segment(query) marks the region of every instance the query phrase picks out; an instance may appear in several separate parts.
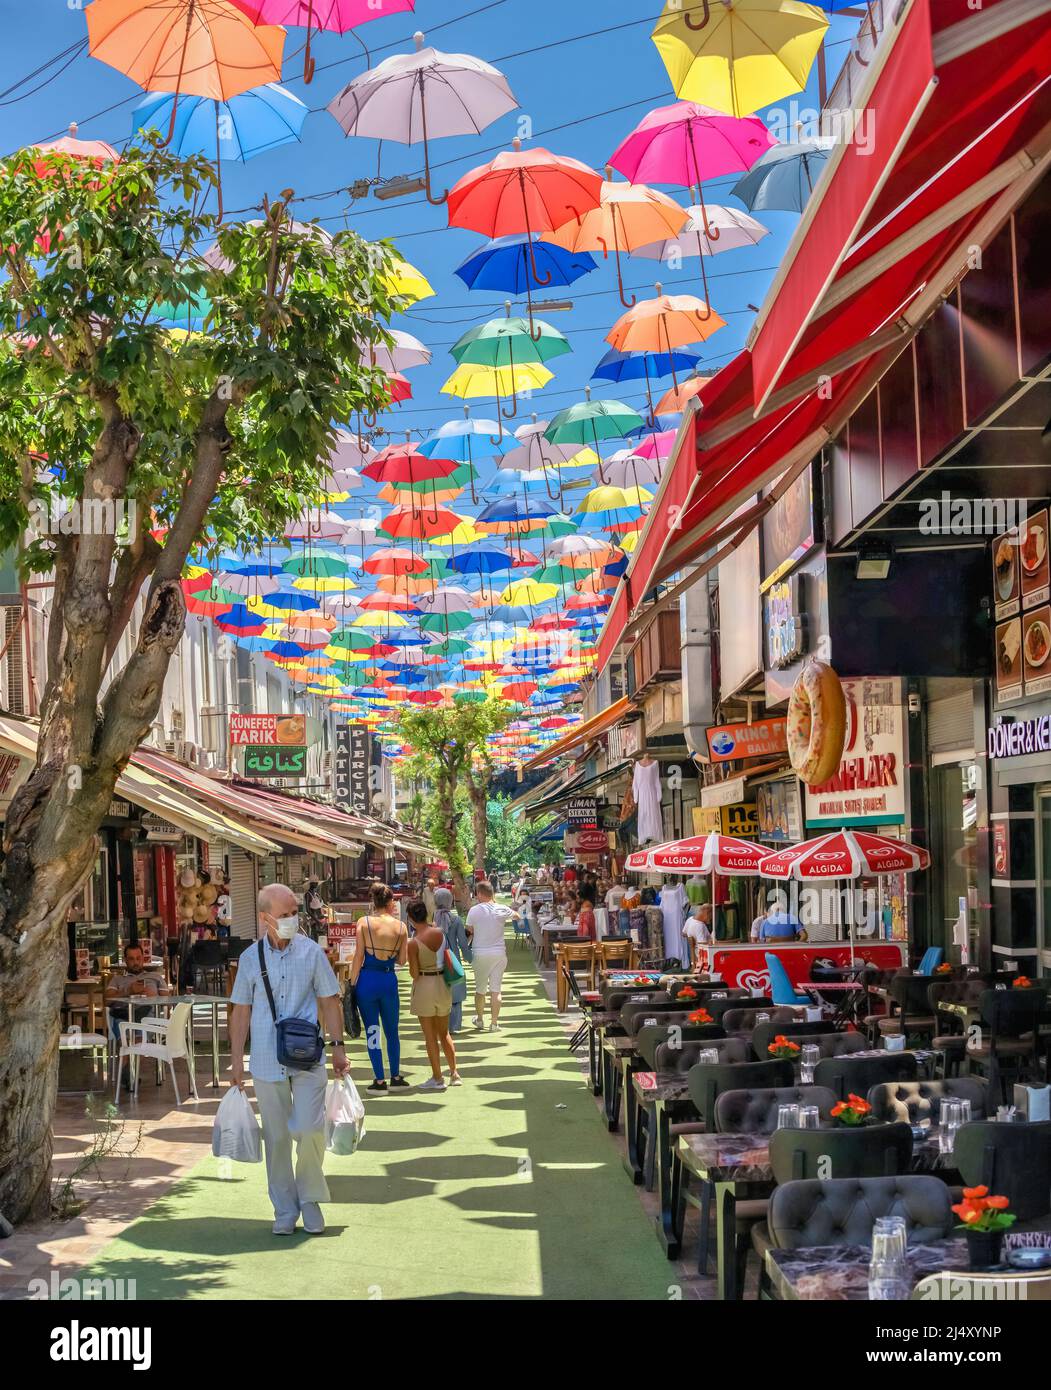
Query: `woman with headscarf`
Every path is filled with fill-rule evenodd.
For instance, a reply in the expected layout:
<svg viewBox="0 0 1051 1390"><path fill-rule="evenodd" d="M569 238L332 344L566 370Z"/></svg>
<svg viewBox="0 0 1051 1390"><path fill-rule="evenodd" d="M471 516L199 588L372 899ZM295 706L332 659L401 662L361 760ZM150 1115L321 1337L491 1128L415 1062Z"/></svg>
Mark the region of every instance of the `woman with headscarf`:
<svg viewBox="0 0 1051 1390"><path fill-rule="evenodd" d="M435 890L435 903L434 926L445 934L447 946L461 964L472 959L470 943L463 920L455 910L453 894L448 888L440 887ZM467 994L466 977L452 986L452 1006L449 1029L451 1034L459 1033L462 1023L462 1006Z"/></svg>

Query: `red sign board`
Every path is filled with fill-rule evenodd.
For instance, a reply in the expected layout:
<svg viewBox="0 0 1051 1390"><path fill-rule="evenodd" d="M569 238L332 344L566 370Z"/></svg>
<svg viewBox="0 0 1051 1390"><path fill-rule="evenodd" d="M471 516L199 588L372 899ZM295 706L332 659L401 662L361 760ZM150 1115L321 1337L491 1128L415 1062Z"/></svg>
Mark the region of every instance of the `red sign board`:
<svg viewBox="0 0 1051 1390"><path fill-rule="evenodd" d="M607 832L595 829L581 829L575 833L574 852L580 854L591 854L603 852L609 848L609 841Z"/></svg>
<svg viewBox="0 0 1051 1390"><path fill-rule="evenodd" d="M302 746L308 743L306 717L301 715L243 714L233 714L229 716L230 744L237 746L251 745L260 746Z"/></svg>
<svg viewBox="0 0 1051 1390"><path fill-rule="evenodd" d="M706 730L710 760L714 763L724 763L743 759L776 754L787 750L786 729L786 718L782 716L759 720L749 724L740 723L712 727Z"/></svg>

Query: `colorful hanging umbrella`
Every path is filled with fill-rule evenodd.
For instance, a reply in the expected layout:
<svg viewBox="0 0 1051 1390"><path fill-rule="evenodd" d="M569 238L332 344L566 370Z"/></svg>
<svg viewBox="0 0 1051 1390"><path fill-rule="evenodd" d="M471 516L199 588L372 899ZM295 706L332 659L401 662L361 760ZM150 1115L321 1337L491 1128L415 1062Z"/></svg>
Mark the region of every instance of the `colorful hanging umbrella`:
<svg viewBox="0 0 1051 1390"><path fill-rule="evenodd" d="M148 92L171 92L177 96L199 96L222 102L255 87L280 80L285 31L277 26L255 26L245 13L227 0L94 0L86 9L89 54L130 77ZM173 102L169 138L174 134L176 106Z"/></svg>
<svg viewBox="0 0 1051 1390"><path fill-rule="evenodd" d="M642 417L628 406L615 400L591 401L589 388L585 388L586 400L561 411L554 416L545 433L548 440L556 444L565 443L590 444L597 452L600 441L624 437L643 422Z"/></svg>
<svg viewBox="0 0 1051 1390"><path fill-rule="evenodd" d="M683 295L665 296L658 283L655 298L643 301L622 315L607 336L607 341L622 351L646 350L672 352L675 348L706 340L725 325L725 321L704 301L694 296ZM655 428L657 418L652 414L646 424ZM673 368L673 386L677 387L678 382Z"/></svg>
<svg viewBox="0 0 1051 1390"><path fill-rule="evenodd" d="M424 34L415 34L415 53L394 55L356 77L336 95L327 108L348 135L363 136L410 145L423 141L426 198L435 206L445 202L449 195L433 196L428 144L431 139L476 134L519 105L502 73L480 59L464 54L448 54L424 46Z"/></svg>
<svg viewBox="0 0 1051 1390"><path fill-rule="evenodd" d="M607 260L612 249L615 259L618 289L622 305L629 308L637 302L635 295L626 300L621 267L621 254L660 239L676 236L688 222L688 215L673 199L642 184L622 183L606 180L601 187L599 207L579 213L551 234L549 240L573 252L600 251Z"/></svg>
<svg viewBox="0 0 1051 1390"><path fill-rule="evenodd" d="M463 520L458 515L439 506L431 508L399 507L380 521L380 530L393 539L427 539L449 533Z"/></svg>
<svg viewBox="0 0 1051 1390"><path fill-rule="evenodd" d="M781 210L802 212L835 145L833 137L817 137L789 144L777 145L766 153L731 190L751 211Z"/></svg>
<svg viewBox="0 0 1051 1390"><path fill-rule="evenodd" d="M682 0L668 0L651 36L669 73L676 96L689 100L703 100L718 110L738 116L747 115L788 95L804 91L809 73L829 26L828 18L818 7L789 0L701 0L700 5L683 6Z"/></svg>
<svg viewBox="0 0 1051 1390"><path fill-rule="evenodd" d="M46 156L58 155L70 157L92 163L98 170L107 164L114 164L120 162L120 156L113 146L102 140L83 140L78 137L78 126L76 122L70 122L67 134L52 140L37 143L32 146ZM34 170L38 177L42 177L49 167L45 159L34 162Z"/></svg>
<svg viewBox="0 0 1051 1390"><path fill-rule="evenodd" d="M404 299L411 305L435 295L435 291L423 274L407 261L398 256L394 264L383 274L382 280L388 294Z"/></svg>
<svg viewBox="0 0 1051 1390"><path fill-rule="evenodd" d="M699 204L688 209L689 219L679 236L636 249L640 257L659 260L676 268L687 258L699 257L704 297L708 299L705 257L756 244L768 234L768 229L744 212L730 207Z"/></svg>
<svg viewBox="0 0 1051 1390"><path fill-rule="evenodd" d="M541 286L569 286L596 268L595 258L586 253L573 253L538 237L531 239L521 234L496 239L469 255L454 272L470 290L489 290L526 296L531 331L533 323L532 291ZM538 280L531 271L534 265L545 280Z"/></svg>
<svg viewBox="0 0 1051 1390"><path fill-rule="evenodd" d="M250 18L253 24L271 24L308 28L304 52L304 82L311 83L316 65L310 53L313 34L319 31L333 31L341 35L382 15L412 11L416 0L347 0L232 0Z"/></svg>
<svg viewBox="0 0 1051 1390"><path fill-rule="evenodd" d="M539 363L526 363L509 367L494 368L473 363L464 363L456 369L440 389L444 393L463 399L477 399L491 396L495 397L498 410L498 438L503 439L502 419L516 415L518 393L540 390L553 379L553 373ZM504 400L510 400L510 409L504 407Z"/></svg>
<svg viewBox="0 0 1051 1390"><path fill-rule="evenodd" d="M634 852L625 861L626 868L635 871L656 871L668 873L715 874L726 876L759 876L761 863L770 856L768 849L739 837L724 835L714 831L709 834L671 842Z"/></svg>
<svg viewBox="0 0 1051 1390"><path fill-rule="evenodd" d="M690 378L669 389L657 404L655 411L657 415L676 413L682 412L690 400L698 396L712 376L700 374Z"/></svg>
<svg viewBox="0 0 1051 1390"><path fill-rule="evenodd" d="M550 273L539 274L534 254L533 233L547 233L600 204L602 179L594 170L574 159L554 155L542 147L523 152L520 139L515 139L512 150L465 174L449 193L449 225L477 231L490 239L518 233L527 236L530 255L530 272L539 286L550 284Z"/></svg>

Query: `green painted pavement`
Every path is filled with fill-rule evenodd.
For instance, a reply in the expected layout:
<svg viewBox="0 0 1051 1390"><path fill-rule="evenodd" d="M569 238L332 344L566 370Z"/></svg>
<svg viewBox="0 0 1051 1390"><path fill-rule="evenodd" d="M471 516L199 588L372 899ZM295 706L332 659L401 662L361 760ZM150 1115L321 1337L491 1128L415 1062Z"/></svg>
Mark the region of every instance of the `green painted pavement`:
<svg viewBox="0 0 1051 1390"><path fill-rule="evenodd" d="M501 1034L476 1033L467 1018L457 1043L464 1086L432 1095L411 1091L366 1098L368 1134L356 1155L325 1160L331 1195L324 1236L273 1237L263 1166L233 1165L231 1179L220 1179L217 1160L209 1156L103 1250L91 1273L136 1280L137 1298L458 1298L667 1299L675 1278L603 1125L530 954L512 947L504 988L504 1030ZM427 1078L421 1035L402 998L404 1071L411 1083ZM355 1079L363 1090L370 1075L361 1041L350 1052ZM210 1127L214 1102L203 1107L202 1126Z"/></svg>

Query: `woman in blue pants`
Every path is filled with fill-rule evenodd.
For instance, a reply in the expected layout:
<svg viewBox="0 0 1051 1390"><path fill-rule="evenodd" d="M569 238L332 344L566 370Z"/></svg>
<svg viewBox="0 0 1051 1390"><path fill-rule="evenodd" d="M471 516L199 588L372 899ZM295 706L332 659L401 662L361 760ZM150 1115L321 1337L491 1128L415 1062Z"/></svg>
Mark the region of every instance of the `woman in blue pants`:
<svg viewBox="0 0 1051 1390"><path fill-rule="evenodd" d="M384 1074L381 1033L386 1042L391 1088L408 1086L400 1072L399 1004L397 966L406 964L408 939L406 927L393 912L394 894L388 886L377 882L371 886L372 911L357 922L355 955L351 972L351 988L365 1028L366 1045L375 1078L367 1090L373 1094L383 1094L389 1089Z"/></svg>

